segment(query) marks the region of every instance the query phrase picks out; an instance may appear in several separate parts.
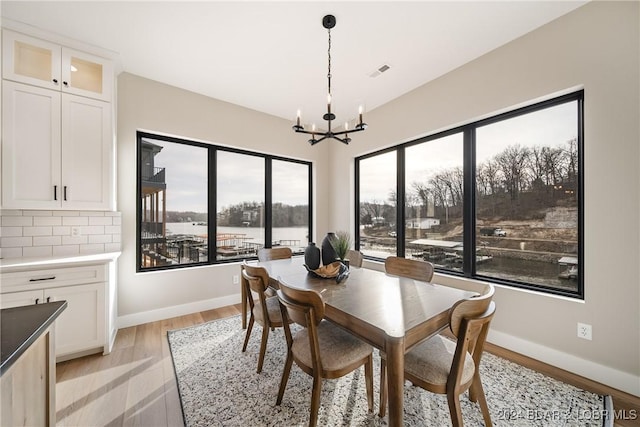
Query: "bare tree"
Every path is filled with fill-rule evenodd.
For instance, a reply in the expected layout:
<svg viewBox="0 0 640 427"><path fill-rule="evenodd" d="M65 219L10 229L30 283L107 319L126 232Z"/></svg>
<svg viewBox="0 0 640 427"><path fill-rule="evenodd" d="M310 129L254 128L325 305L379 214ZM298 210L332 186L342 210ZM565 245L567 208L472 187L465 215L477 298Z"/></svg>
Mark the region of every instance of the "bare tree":
<svg viewBox="0 0 640 427"><path fill-rule="evenodd" d="M578 153L577 138L574 138L567 141L567 148L565 151L566 159L565 157L566 171L566 175L567 181L573 183L577 182L578 172Z"/></svg>
<svg viewBox="0 0 640 427"><path fill-rule="evenodd" d="M424 207L424 214L429 216L429 202L430 198L433 200L432 191L426 184L419 182L414 182L411 184L413 191L414 197L419 201L420 205Z"/></svg>
<svg viewBox="0 0 640 427"><path fill-rule="evenodd" d="M510 195L512 201L516 200L521 192L526 186L526 167L528 160L530 151L527 147L523 147L518 144L508 147L496 156L496 160L504 176L504 180L505 186Z"/></svg>

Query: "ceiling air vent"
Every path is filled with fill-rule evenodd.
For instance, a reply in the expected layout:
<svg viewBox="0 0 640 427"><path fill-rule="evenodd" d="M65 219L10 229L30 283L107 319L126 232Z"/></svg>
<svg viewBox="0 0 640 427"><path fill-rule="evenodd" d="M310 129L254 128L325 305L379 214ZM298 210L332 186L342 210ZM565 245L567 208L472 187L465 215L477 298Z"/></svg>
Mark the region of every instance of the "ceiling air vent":
<svg viewBox="0 0 640 427"><path fill-rule="evenodd" d="M390 66L388 64L384 64L380 66L375 70L369 74L369 77L374 78L385 72L390 69Z"/></svg>

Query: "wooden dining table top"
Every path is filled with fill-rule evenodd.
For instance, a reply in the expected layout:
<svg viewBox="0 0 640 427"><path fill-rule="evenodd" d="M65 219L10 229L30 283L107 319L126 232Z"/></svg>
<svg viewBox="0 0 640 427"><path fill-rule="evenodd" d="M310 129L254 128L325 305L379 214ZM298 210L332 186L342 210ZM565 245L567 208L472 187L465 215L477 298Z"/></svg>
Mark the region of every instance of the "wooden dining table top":
<svg viewBox="0 0 640 427"><path fill-rule="evenodd" d="M436 333L448 324L448 311L456 301L478 294L474 292L387 274L377 270L351 267L349 276L339 284L332 278L325 279L317 277L307 271L302 257L294 257L289 259L260 262L258 264L266 269L271 277L292 286L319 291L325 303L325 314L328 319L345 327L380 349L385 351L385 342L389 337L404 338L405 351L423 339Z"/></svg>

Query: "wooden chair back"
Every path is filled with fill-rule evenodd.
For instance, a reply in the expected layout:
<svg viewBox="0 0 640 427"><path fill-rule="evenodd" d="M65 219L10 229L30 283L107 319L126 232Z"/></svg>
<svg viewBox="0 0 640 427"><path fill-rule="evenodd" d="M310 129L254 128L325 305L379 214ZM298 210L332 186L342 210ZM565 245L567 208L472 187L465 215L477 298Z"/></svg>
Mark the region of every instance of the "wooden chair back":
<svg viewBox="0 0 640 427"><path fill-rule="evenodd" d="M349 260L349 264L352 266L358 267L358 268L362 267L363 259L363 253L357 250L349 250L347 257Z"/></svg>
<svg viewBox="0 0 640 427"><path fill-rule="evenodd" d="M269 285L269 277L268 273L264 267L255 266L249 265L244 261L242 272L244 278L248 283L250 290L251 290L257 293L262 293L266 290Z"/></svg>
<svg viewBox="0 0 640 427"><path fill-rule="evenodd" d="M494 285L488 284L481 295L474 296L457 302L453 305L450 311L450 329L454 336L458 337L464 319L472 319L481 315L487 311L492 301L495 290Z"/></svg>
<svg viewBox="0 0 640 427"><path fill-rule="evenodd" d="M395 256L391 256L385 259L385 269L386 273L398 276L405 277L420 281L431 282L434 270L433 264L427 261L410 259Z"/></svg>
<svg viewBox="0 0 640 427"><path fill-rule="evenodd" d="M310 328L317 325L322 321L325 311L325 304L321 296L317 291L304 289L294 288L279 280L280 287L277 293L280 303L286 310L283 314L283 318L286 315L294 322L304 327Z"/></svg>
<svg viewBox="0 0 640 427"><path fill-rule="evenodd" d="M292 258L292 250L288 247L277 247L275 248L263 248L259 249L257 254L259 261L267 261L274 260Z"/></svg>
<svg viewBox="0 0 640 427"><path fill-rule="evenodd" d="M266 300L265 290L267 289L269 282L269 275L265 268L261 267L248 265L245 259L241 271L246 287L245 291L249 304L250 310L253 311L255 305L254 296L251 291L256 293L261 303L261 307L264 312L263 314L265 319L268 319L265 300Z"/></svg>

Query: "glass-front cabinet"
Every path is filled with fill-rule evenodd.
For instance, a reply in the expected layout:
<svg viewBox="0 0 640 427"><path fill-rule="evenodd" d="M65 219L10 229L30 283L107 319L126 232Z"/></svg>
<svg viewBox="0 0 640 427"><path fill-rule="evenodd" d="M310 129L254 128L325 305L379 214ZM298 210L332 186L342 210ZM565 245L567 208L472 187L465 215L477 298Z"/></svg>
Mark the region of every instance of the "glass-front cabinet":
<svg viewBox="0 0 640 427"><path fill-rule="evenodd" d="M112 95L113 75L112 64L110 60L68 48L43 40L8 30L3 30L3 78L19 82L110 102Z"/></svg>

